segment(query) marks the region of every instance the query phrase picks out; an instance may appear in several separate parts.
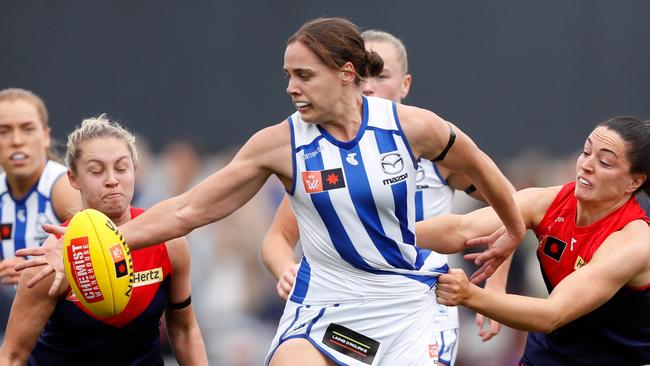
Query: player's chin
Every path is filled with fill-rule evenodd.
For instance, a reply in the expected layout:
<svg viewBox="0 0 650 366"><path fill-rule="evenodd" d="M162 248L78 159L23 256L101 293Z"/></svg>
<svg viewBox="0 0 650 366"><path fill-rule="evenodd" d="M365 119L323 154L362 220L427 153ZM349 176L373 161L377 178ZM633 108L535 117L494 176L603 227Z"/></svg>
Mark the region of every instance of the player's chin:
<svg viewBox="0 0 650 366"><path fill-rule="evenodd" d="M321 119L314 110L313 107L310 107L299 110L301 118L304 122L311 123L316 123L320 121Z"/></svg>
<svg viewBox="0 0 650 366"><path fill-rule="evenodd" d="M98 210L104 214L112 220L114 220L121 217L126 210L128 209L128 205L124 203L120 202L113 202L104 205Z"/></svg>

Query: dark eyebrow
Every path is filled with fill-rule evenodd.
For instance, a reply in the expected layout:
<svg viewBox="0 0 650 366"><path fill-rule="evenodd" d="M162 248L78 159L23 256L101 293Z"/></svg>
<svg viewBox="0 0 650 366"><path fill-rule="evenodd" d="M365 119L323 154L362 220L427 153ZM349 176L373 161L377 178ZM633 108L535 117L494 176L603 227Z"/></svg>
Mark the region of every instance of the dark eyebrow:
<svg viewBox="0 0 650 366"><path fill-rule="evenodd" d="M311 69L305 68L296 68L291 70L295 73L307 73L312 74L315 72ZM290 72L286 69L284 69L284 72L286 73Z"/></svg>
<svg viewBox="0 0 650 366"><path fill-rule="evenodd" d="M607 152L613 155L617 158L621 158L612 150L607 148L603 148L599 151ZM590 144L592 144L592 142L590 138L588 136L587 141Z"/></svg>
<svg viewBox="0 0 650 366"><path fill-rule="evenodd" d="M602 148L604 149L600 149L602 150L600 151L607 152L613 155L618 159L619 157L614 151L606 148Z"/></svg>

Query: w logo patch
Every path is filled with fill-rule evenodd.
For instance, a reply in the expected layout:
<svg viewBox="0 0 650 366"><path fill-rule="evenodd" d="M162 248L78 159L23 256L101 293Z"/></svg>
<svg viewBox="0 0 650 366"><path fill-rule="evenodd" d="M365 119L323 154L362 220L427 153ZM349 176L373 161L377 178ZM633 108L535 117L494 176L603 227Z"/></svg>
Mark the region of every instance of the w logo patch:
<svg viewBox="0 0 650 366"><path fill-rule="evenodd" d="M316 193L344 187L346 186L341 167L336 169L333 169L317 171L308 171L302 172L302 179L306 193Z"/></svg>

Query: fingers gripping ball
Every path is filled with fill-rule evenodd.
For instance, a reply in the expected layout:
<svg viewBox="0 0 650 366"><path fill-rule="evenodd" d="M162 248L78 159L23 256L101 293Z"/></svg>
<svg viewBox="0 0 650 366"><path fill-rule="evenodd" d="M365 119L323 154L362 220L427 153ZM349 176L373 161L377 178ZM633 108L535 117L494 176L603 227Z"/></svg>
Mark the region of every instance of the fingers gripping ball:
<svg viewBox="0 0 650 366"><path fill-rule="evenodd" d="M118 314L124 310L131 296L134 282L133 263L129 249L114 223L101 212L91 209L87 209L77 213L70 221L64 236L63 254L66 276L73 292L86 309L101 318L109 317Z"/></svg>

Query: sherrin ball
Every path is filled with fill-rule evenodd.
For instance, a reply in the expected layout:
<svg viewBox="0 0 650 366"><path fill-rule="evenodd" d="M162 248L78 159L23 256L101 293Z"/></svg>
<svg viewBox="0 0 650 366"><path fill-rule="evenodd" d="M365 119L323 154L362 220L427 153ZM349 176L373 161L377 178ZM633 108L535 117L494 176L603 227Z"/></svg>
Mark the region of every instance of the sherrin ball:
<svg viewBox="0 0 650 366"><path fill-rule="evenodd" d="M116 315L122 312L128 303L132 293L134 281L134 274L132 258L128 246L114 223L102 213L93 209L86 209L75 214L68 224L64 237L63 254L65 270L67 279L75 296L87 310L100 318L104 318Z"/></svg>

